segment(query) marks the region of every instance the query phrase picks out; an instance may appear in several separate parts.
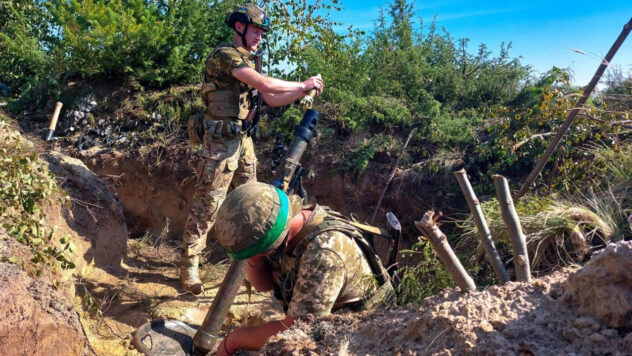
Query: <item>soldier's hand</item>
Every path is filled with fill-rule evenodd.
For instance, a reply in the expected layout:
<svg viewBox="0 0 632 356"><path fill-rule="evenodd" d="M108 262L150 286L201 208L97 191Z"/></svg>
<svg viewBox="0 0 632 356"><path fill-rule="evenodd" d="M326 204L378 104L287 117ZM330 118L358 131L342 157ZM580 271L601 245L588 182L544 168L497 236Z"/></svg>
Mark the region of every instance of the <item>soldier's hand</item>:
<svg viewBox="0 0 632 356"><path fill-rule="evenodd" d="M311 77L305 81L303 82L306 86L308 89L306 90L315 89L316 89L316 96L319 96L322 92L324 88L324 83L321 76L319 75Z"/></svg>

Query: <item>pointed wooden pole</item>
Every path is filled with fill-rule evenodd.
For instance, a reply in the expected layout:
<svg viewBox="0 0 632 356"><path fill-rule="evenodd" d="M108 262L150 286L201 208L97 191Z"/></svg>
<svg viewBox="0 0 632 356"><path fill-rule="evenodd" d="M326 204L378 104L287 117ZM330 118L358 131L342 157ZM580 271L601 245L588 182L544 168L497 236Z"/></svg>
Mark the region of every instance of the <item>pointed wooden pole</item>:
<svg viewBox="0 0 632 356"><path fill-rule="evenodd" d="M482 209L468 178L465 170L463 169L453 172L464 195L477 227L477 231L487 257L488 261L492 267L498 279L504 284L510 280L507 272L495 246L488 226L484 217Z"/></svg>
<svg viewBox="0 0 632 356"><path fill-rule="evenodd" d="M531 282L530 266L526 242L526 238L522 230L518 215L515 209L511 196L507 179L500 175L492 175L494 181L496 190L497 198L500 208L503 221L507 227L514 254L514 265L516 272L516 280L523 282Z"/></svg>
<svg viewBox="0 0 632 356"><path fill-rule="evenodd" d="M421 220L414 223L418 230L429 240L436 252L457 285L463 292L472 292L476 290L476 286L473 280L462 265L449 244L446 236L439 228L436 224L436 220L442 215L440 214L435 217L434 211L430 210L424 214Z"/></svg>

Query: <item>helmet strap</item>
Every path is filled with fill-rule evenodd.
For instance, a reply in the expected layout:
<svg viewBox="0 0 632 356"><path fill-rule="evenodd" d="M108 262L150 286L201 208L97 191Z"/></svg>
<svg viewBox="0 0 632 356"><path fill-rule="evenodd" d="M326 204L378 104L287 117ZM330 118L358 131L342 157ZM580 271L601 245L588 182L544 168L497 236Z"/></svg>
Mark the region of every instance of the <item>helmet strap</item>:
<svg viewBox="0 0 632 356"><path fill-rule="evenodd" d="M242 46L246 48L247 46L246 38L246 34L248 29L249 24L247 23L245 23L245 26L243 32L240 33L236 31L241 37L242 41Z"/></svg>

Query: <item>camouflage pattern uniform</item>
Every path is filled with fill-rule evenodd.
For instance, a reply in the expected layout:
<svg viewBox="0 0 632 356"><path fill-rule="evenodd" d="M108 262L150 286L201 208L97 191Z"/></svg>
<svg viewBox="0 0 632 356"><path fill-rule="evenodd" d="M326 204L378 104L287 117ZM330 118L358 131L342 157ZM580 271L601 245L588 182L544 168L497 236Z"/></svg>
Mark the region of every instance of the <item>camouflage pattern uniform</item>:
<svg viewBox="0 0 632 356"><path fill-rule="evenodd" d="M197 182L182 237L182 245L183 249L181 279L183 286L187 290L190 283L186 284L185 268L189 268L190 272L195 274L195 279L199 283L197 276L198 255L206 247L206 237L213 225L218 207L225 197L230 186L234 187L252 181L256 181L256 159L252 140L241 127L250 107L250 87L231 75L233 70L245 67L254 68L251 53L240 47L223 44L216 48L207 58L202 93L207 109L204 118L204 139L200 162L197 171ZM201 292L201 285L194 293Z"/></svg>
<svg viewBox="0 0 632 356"><path fill-rule="evenodd" d="M318 316L328 315L332 310L348 306L356 306L361 303L370 291L374 282L373 273L362 251L352 237L340 231L331 230L322 232L315 231L307 236L294 248L288 251L281 248L266 259L273 272L273 283L275 287L275 296L280 299L288 314L296 318L311 314ZM308 222L313 220L318 214L327 214L322 207L315 205L313 212Z"/></svg>

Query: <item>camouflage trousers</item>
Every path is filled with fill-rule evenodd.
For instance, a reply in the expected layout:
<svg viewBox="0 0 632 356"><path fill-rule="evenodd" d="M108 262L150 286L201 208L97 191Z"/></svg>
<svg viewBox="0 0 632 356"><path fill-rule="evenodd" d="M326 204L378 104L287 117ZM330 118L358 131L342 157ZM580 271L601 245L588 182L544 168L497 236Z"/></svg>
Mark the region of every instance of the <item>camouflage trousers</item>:
<svg viewBox="0 0 632 356"><path fill-rule="evenodd" d="M201 159L197 171L197 181L182 238L183 255L188 257L198 255L206 246L207 235L215 222L217 210L224 199L229 189L251 181L256 181L256 160L253 142L243 131L232 136L220 133L214 134L207 130L204 135L204 144L201 154Z"/></svg>

